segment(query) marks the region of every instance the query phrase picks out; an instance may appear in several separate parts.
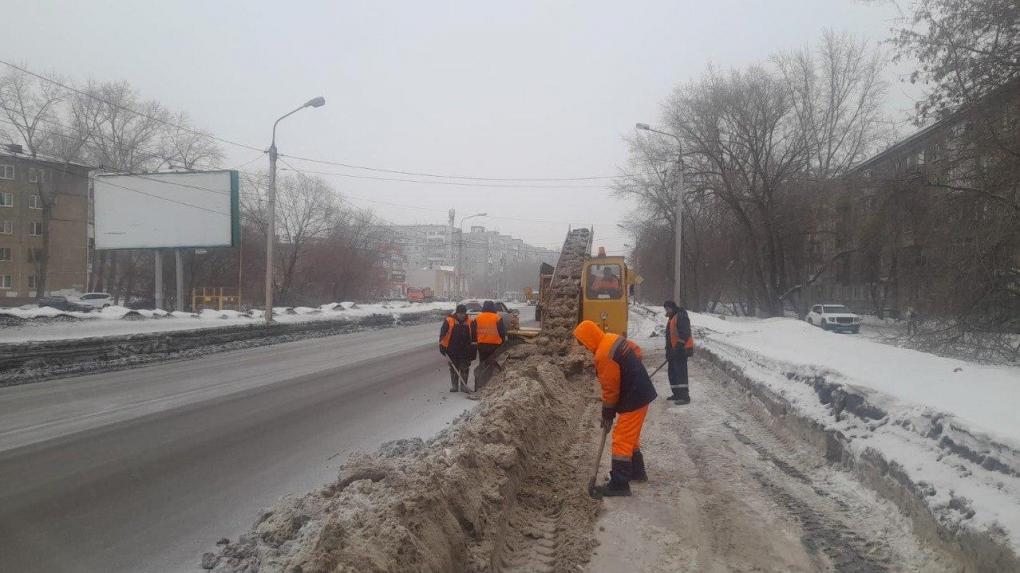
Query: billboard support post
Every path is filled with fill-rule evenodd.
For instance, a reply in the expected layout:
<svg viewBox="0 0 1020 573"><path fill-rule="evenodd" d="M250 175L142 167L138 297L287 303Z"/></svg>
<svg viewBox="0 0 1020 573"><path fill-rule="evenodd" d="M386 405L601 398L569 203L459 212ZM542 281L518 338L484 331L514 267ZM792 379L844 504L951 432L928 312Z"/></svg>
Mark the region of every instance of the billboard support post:
<svg viewBox="0 0 1020 573"><path fill-rule="evenodd" d="M154 256L155 283L154 292L154 305L156 309L162 309L164 305L163 276L162 253L160 249L154 249ZM131 296L129 292L127 296Z"/></svg>
<svg viewBox="0 0 1020 573"><path fill-rule="evenodd" d="M175 261L175 276L176 282L175 287L176 297L175 301L176 301L175 307L177 311L184 312L183 274L183 268L182 257L180 249L174 249Z"/></svg>

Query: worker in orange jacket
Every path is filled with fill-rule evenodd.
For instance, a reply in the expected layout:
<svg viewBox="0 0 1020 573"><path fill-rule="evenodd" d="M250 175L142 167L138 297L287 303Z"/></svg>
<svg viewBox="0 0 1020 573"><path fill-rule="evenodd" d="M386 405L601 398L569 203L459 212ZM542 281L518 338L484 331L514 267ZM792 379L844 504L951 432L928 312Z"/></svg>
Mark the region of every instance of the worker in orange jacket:
<svg viewBox="0 0 1020 573"><path fill-rule="evenodd" d="M602 429L607 430L612 429L612 467L609 481L596 489L604 496L629 496L631 492L629 483L632 479L638 481L647 481L647 476L643 456L640 450L640 434L649 405L657 395L642 361L642 352L638 345L622 336L603 332L593 321L585 320L574 329L574 337L586 348L593 353L597 377L602 389ZM620 417L614 428L613 423L616 417Z"/></svg>
<svg viewBox="0 0 1020 573"><path fill-rule="evenodd" d="M482 311L475 317L474 325L479 357L479 364L475 371L475 390L481 389L486 385L493 372L489 359L504 343L507 339L507 333L503 318L498 314L494 301L488 300L483 303Z"/></svg>
<svg viewBox="0 0 1020 573"><path fill-rule="evenodd" d="M668 319L666 333L666 356L668 363L668 377L672 395L669 399L680 405L685 405L691 402L689 390L688 359L694 354L694 342L688 312L671 300L666 300L664 306Z"/></svg>
<svg viewBox="0 0 1020 573"><path fill-rule="evenodd" d="M461 380L466 384L470 371L470 366L477 354L477 345L475 341L475 332L474 321L468 316L466 306L458 303L454 313L449 315L445 318L440 331L440 351L442 355L448 358L451 378L451 387L450 392L456 392L460 389L467 393L468 388L460 384Z"/></svg>

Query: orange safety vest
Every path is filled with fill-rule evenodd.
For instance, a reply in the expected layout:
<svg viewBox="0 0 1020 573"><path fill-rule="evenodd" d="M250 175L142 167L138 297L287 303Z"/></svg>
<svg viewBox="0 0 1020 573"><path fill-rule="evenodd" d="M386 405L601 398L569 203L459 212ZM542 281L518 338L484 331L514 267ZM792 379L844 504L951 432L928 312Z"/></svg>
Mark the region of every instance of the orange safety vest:
<svg viewBox="0 0 1020 573"><path fill-rule="evenodd" d="M455 327L458 323L453 315L449 315L445 318L448 325L447 334L441 338L440 343L443 348L448 348ZM463 324L470 329L472 321L471 317L469 315Z"/></svg>
<svg viewBox="0 0 1020 573"><path fill-rule="evenodd" d="M674 349L679 345L681 341L679 337L678 324L679 311L671 317L668 323L668 333L670 345ZM693 334L690 335L684 343L684 349L694 349L694 343Z"/></svg>
<svg viewBox="0 0 1020 573"><path fill-rule="evenodd" d="M620 284L619 280L614 277L608 279L604 277L600 277L595 283L592 290L617 290L620 288Z"/></svg>
<svg viewBox="0 0 1020 573"><path fill-rule="evenodd" d="M499 345L503 343L498 330L498 322L502 319L498 314L491 312L483 312L478 314L475 320L477 331L477 343L482 344L490 344Z"/></svg>

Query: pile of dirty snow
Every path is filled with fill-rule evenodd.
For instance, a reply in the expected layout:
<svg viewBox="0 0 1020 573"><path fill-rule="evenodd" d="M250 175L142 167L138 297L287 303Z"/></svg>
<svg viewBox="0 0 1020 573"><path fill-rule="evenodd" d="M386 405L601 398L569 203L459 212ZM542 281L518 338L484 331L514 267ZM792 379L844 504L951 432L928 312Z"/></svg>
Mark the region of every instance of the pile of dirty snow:
<svg viewBox="0 0 1020 573"><path fill-rule="evenodd" d="M220 572L365 571L491 571L493 563L526 562L529 570L575 570L588 559L592 548L591 531L598 505L586 494L583 476L595 419L592 385L569 382L553 359L533 355L510 367L491 383L479 405L427 443L417 439L388 442L372 455L353 456L340 470L337 481L297 499L286 499L260 516L251 530L216 553L205 554L201 566ZM556 519L538 536L531 526L553 514Z"/></svg>

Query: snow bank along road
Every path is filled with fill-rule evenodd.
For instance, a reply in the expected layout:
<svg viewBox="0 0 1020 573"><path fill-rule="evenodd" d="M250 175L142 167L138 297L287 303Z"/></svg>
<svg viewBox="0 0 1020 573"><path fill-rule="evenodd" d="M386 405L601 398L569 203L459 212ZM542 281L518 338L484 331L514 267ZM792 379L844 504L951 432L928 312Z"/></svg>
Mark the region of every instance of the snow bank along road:
<svg viewBox="0 0 1020 573"><path fill-rule="evenodd" d="M0 389L0 571L42 571L192 571L213 540L235 536L249 526L259 510L286 494L303 492L335 477L336 469L352 451L373 449L386 440L433 434L474 403L448 391L448 373L434 343L437 323L320 338L220 354L194 360Z"/></svg>

